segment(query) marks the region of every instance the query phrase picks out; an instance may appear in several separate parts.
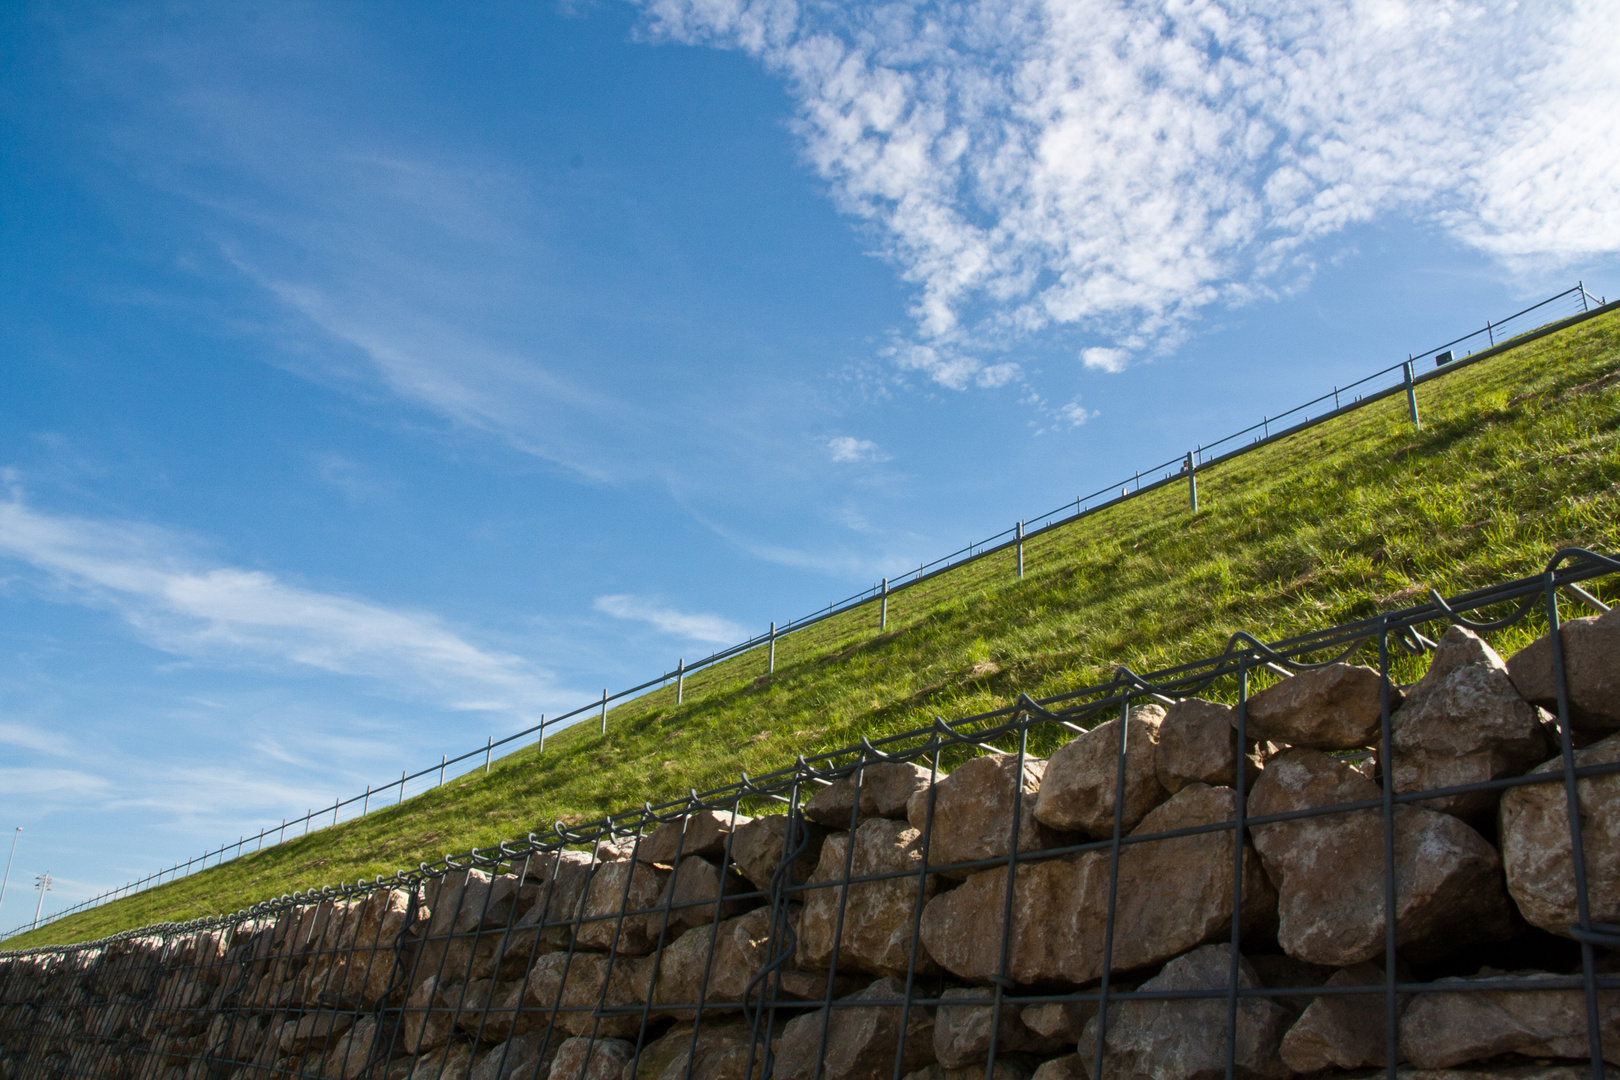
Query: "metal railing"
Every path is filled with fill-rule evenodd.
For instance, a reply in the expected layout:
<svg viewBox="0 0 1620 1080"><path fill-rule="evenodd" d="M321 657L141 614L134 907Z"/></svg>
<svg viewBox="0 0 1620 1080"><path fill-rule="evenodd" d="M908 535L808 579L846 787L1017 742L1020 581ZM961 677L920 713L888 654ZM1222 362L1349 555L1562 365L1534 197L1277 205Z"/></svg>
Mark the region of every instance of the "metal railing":
<svg viewBox="0 0 1620 1080"><path fill-rule="evenodd" d="M403 771L400 779L365 791L252 834L57 911L33 924L38 926L152 888L271 845L338 823L345 809L354 817L369 814L373 800L381 806L403 804L409 783L427 780L424 791L465 773L452 770L481 759L484 772L490 771L494 749L513 748L534 738L543 752L547 732L597 714L606 735L609 707L674 683L678 705L684 699L684 681L689 674L758 649L768 650L767 672L774 672L777 640L869 603L879 604L879 630L887 628L889 596L980 559L1008 551L1016 553L1016 575L1024 576L1024 542L1168 485L1186 483L1192 507L1197 510L1197 473L1311 427L1401 393L1407 394L1414 424L1418 421L1416 387L1608 309L1607 299L1593 296L1580 284L1444 344L1410 355L1408 359L1209 443L1194 448L955 551L831 603L817 612L771 625L768 631L689 663L682 658L673 670L613 694L604 689L600 698L505 737L456 756L442 756L440 765ZM30 925L16 928L7 937L34 927ZM1420 371L1417 365L1431 361L1434 367Z"/></svg>
<svg viewBox="0 0 1620 1080"><path fill-rule="evenodd" d="M484 1080L584 1080L597 1076L826 1080L905 1075L949 1054L994 1080L998 1062L1051 1058L1065 1077L1145 1074L1139 1056L1168 1048L1184 1056L1165 1075L1272 1075L1293 1029L1319 1008L1364 1002L1351 1048L1393 1080L1402 1061L1427 1070L1498 1059L1505 1052L1576 1063L1601 1080L1620 981L1597 951L1620 948L1620 929L1595 918L1620 903L1611 874L1595 887L1589 868L1614 859L1615 777L1620 761L1576 752L1592 736L1590 670L1575 676L1564 603L1606 613L1620 558L1567 548L1538 574L1271 643L1235 633L1223 653L1142 675L1122 667L1106 682L815 755L780 770L674 800L358 883L297 893L226 916L142 928L89 944L0 953L0 1073L13 1080L203 1077ZM1486 635L1521 626L1540 631L1554 735L1540 766L1493 767L1487 779L1440 786L1398 782L1399 673L1412 675L1453 625ZM1434 800L1482 795L1484 806L1539 790L1568 843L1539 832L1534 886L1557 890L1569 921L1533 914L1500 863L1455 905L1491 889L1505 917L1514 903L1536 924L1450 918L1417 929L1401 898L1403 860L1436 862L1436 850L1400 830L1415 820L1495 849ZM1374 830L1378 841L1342 858L1338 871L1378 885L1355 915L1374 932L1359 954L1378 963L1365 978L1309 976L1311 948L1273 919L1281 901L1263 831L1308 823L1320 829ZM1134 827L1126 816L1134 708L1206 696L1230 698L1230 786L1183 788L1231 807L1176 828ZM1359 659L1376 665L1376 720L1359 735L1374 748L1340 757L1287 748L1246 768L1263 713L1252 702L1277 683ZM1032 833L1060 746L1104 737L1096 785L1113 799L1086 833ZM1137 856L1188 840L1163 857L1227 884L1195 899L1208 923L1149 949L1130 914L1164 904L1162 877L1144 873ZM1056 935L1092 965L1055 976L1028 959L1031 938L1049 941L1056 911L1035 901L1043 880L1084 866L1096 869L1092 923ZM1267 774L1303 753L1373 793L1269 812L1257 801ZM1415 1014L1461 996L1489 1011L1530 1002L1523 1026L1514 1014L1440 1046ZM865 785L899 764L913 780L903 826L864 801ZM971 934L940 933L931 913L978 893L989 899ZM1005 780L960 795L949 779L985 758ZM761 862L740 838L763 820L780 821L778 847ZM903 866L855 860L860 837L888 836ZM882 945L853 931L857 907L869 918L877 896L888 908ZM1293 973L1261 980L1255 958L1290 959ZM1052 1036L1029 1010L1059 1006ZM950 821L974 809L969 847ZM678 891L684 865L711 888ZM1507 974L1531 954L1542 971Z"/></svg>

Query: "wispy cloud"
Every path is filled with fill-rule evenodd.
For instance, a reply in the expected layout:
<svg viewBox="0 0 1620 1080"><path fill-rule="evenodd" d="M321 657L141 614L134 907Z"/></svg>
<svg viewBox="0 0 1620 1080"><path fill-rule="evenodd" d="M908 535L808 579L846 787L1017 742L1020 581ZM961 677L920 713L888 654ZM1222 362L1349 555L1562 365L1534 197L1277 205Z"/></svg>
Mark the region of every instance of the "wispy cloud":
<svg viewBox="0 0 1620 1080"><path fill-rule="evenodd" d="M715 614L682 612L643 598L629 595L605 595L595 599L594 606L596 610L620 619L644 622L667 634L695 641L720 645L731 645L747 637L747 630L740 625Z"/></svg>
<svg viewBox="0 0 1620 1080"><path fill-rule="evenodd" d="M9 722L0 722L0 743L59 757L73 756L73 750L69 741L54 734L25 725Z"/></svg>
<svg viewBox="0 0 1620 1080"><path fill-rule="evenodd" d="M875 442L856 438L851 436L839 436L828 439L827 448L831 460L836 463L856 463L887 460Z"/></svg>
<svg viewBox="0 0 1620 1080"><path fill-rule="evenodd" d="M104 778L76 770L45 768L0 768L0 786L11 796L84 797L100 795L111 786Z"/></svg>
<svg viewBox="0 0 1620 1080"><path fill-rule="evenodd" d="M33 509L15 492L0 501L0 554L36 568L63 599L113 609L146 643L178 655L206 660L290 665L382 681L395 690L425 696L453 707L527 713L552 693L550 676L514 655L476 646L430 613L400 609L291 584L267 572L209 564L190 552L183 539L149 525L58 516Z"/></svg>
<svg viewBox="0 0 1620 1080"><path fill-rule="evenodd" d="M801 4L788 0L649 0L645 24L649 38L744 50L786 81L798 103L797 136L843 211L876 224L900 273L916 286L913 332L889 353L896 364L952 388L999 379L980 355L1045 328L1067 327L1101 341L1082 355L1087 366L1108 371L1177 343L1199 311L1213 303L1238 303L1310 275L1306 243L1393 212L1426 220L1500 259L1566 259L1620 250L1620 119L1610 106L1620 95L1620 6L1596 0L1527 5L1504 0L1347 0L1133 4L1120 0L986 0L943 6L908 0L874 6Z"/></svg>

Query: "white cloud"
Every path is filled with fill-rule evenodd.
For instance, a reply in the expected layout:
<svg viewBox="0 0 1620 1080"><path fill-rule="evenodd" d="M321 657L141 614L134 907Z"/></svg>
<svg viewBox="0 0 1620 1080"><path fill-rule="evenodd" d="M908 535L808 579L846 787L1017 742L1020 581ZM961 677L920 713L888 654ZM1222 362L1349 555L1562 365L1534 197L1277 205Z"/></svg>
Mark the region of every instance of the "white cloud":
<svg viewBox="0 0 1620 1080"><path fill-rule="evenodd" d="M839 436L828 439L827 446L831 460L836 463L857 463L871 461L884 460L876 443L869 440L863 440L848 436Z"/></svg>
<svg viewBox="0 0 1620 1080"><path fill-rule="evenodd" d="M28 726L7 722L0 722L0 744L15 746L54 756L73 756L73 751L68 741L56 735Z"/></svg>
<svg viewBox="0 0 1620 1080"><path fill-rule="evenodd" d="M95 521L51 515L31 508L16 493L0 502L0 553L35 567L68 599L109 608L119 614L149 644L177 655L210 660L286 663L339 674L369 677L456 707L527 713L538 707L551 692L549 677L516 656L480 648L444 626L437 617L289 584L266 572L205 564L174 535L139 523Z"/></svg>
<svg viewBox="0 0 1620 1080"><path fill-rule="evenodd" d="M1099 414L1094 410L1088 410L1081 406L1077 400L1068 403L1056 410L1055 415L1057 422L1071 428L1080 426Z"/></svg>
<svg viewBox="0 0 1620 1080"><path fill-rule="evenodd" d="M103 794L110 786L105 779L72 769L21 768L0 768L0 788L12 796L59 796L86 797Z"/></svg>
<svg viewBox="0 0 1620 1080"><path fill-rule="evenodd" d="M1111 373L1118 373L1125 369L1129 354L1126 350L1106 347L1091 347L1083 350L1081 356L1084 366L1089 369Z"/></svg>
<svg viewBox="0 0 1620 1080"><path fill-rule="evenodd" d="M604 595L594 600L595 609L616 618L644 622L667 634L700 642L721 645L735 644L748 636L745 628L718 615L705 613L687 613L661 606L644 598L627 595Z"/></svg>
<svg viewBox="0 0 1620 1080"><path fill-rule="evenodd" d="M646 0L649 38L744 50L786 81L797 102L796 134L842 211L877 224L888 254L915 288L913 333L889 352L896 365L957 389L974 382L986 365L974 355L1047 327L1072 327L1135 351L1164 349L1180 339L1189 320L1209 304L1242 302L1310 273L1304 245L1347 226L1393 213L1430 221L1497 258L1567 260L1620 248L1620 122L1611 106L1620 96L1620 6L1600 0L1527 5L1508 0L1227 0L1169 0L1142 6L1119 0L986 0L943 6L907 1L847 7L791 0ZM1106 345L1084 354L1093 368L1123 363Z"/></svg>

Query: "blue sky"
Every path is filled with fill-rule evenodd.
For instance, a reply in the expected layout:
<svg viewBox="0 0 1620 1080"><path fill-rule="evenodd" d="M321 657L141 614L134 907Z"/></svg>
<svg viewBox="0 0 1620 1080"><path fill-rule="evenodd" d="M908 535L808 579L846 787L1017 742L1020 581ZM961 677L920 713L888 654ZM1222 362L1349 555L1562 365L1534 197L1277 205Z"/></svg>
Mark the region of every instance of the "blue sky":
<svg viewBox="0 0 1620 1080"><path fill-rule="evenodd" d="M657 0L548 5L8 4L0 17L0 833L24 827L0 931L32 914L32 874L54 874L48 910L577 704L836 598L1575 283L1620 293L1620 123L1615 120L1620 13L1607 3L1431 2L877 5Z"/></svg>

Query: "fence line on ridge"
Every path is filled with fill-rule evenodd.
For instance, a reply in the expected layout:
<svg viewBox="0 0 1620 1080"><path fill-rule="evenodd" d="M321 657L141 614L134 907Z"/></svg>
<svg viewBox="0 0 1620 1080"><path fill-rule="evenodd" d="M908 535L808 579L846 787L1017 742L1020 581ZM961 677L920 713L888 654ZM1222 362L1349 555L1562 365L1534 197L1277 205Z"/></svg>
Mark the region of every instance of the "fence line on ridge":
<svg viewBox="0 0 1620 1080"><path fill-rule="evenodd" d="M204 853L10 930L0 940L191 874L247 854L284 842L293 829L296 837L338 823L344 807L361 807L350 819L368 814L373 799L381 806L404 803L409 781L437 777L423 791L444 784L448 768L483 756L486 775L495 749L536 738L542 752L547 731L573 724L598 711L605 736L609 706L676 682L677 705L682 702L686 675L759 648L768 648L768 670L774 673L777 640L874 601L880 605L879 627L886 630L889 596L969 563L1007 550L1016 551L1017 577L1023 577L1025 541L1166 486L1186 482L1191 509L1197 510L1197 473L1307 429L1404 392L1414 425L1420 423L1416 387L1616 307L1620 302L1592 296L1581 281L1571 288L1436 347L1409 354L1408 358L1208 444L1203 444L1076 499L953 552L785 623L772 622L768 631L694 661L679 660L675 669L614 694L605 689L598 698L499 740L489 737L483 746L416 771L403 770L400 779L318 809ZM1483 337L1486 347L1457 354ZM1433 361L1431 369L1418 371L1419 363Z"/></svg>

